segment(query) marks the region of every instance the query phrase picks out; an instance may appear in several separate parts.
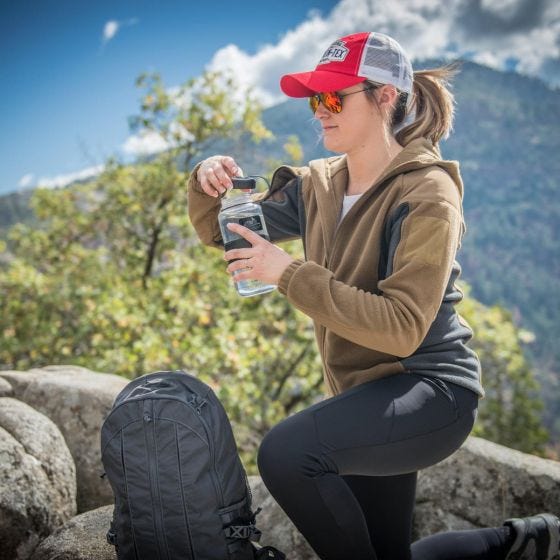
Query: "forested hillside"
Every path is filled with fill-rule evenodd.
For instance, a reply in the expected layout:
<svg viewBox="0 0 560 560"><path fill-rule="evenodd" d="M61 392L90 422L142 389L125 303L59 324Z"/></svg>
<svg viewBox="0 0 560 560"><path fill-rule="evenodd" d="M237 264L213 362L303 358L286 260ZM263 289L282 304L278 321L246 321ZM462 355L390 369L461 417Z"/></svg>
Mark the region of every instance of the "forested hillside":
<svg viewBox="0 0 560 560"><path fill-rule="evenodd" d="M461 161L466 185L465 210L469 228L462 255L464 275L472 285L474 296L486 303L499 302L511 310L517 323L534 332L536 339L527 348L538 367L547 405L547 423L560 433L560 346L557 341L557 333L560 326L560 239L558 235L560 224L560 91L552 91L540 82L467 64L457 83L458 108L455 134L442 147L446 156Z"/></svg>
<svg viewBox="0 0 560 560"><path fill-rule="evenodd" d="M33 215L29 203L33 190L25 190L27 191L16 192L0 197L0 239L5 238L8 230L11 225L18 223L31 223L33 220Z"/></svg>

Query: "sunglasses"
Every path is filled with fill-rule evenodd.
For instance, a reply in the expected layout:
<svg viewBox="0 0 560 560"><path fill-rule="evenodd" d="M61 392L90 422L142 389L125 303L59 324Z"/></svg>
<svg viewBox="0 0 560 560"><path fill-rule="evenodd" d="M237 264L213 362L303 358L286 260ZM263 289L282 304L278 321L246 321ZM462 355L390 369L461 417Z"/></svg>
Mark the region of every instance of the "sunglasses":
<svg viewBox="0 0 560 560"><path fill-rule="evenodd" d="M309 104L314 115L317 110L320 103L322 103L325 108L332 113L340 113L342 110L342 98L353 94L375 89L380 86L375 85L371 85L367 87L357 91L344 94L339 93L334 91L330 92L317 93L309 98Z"/></svg>

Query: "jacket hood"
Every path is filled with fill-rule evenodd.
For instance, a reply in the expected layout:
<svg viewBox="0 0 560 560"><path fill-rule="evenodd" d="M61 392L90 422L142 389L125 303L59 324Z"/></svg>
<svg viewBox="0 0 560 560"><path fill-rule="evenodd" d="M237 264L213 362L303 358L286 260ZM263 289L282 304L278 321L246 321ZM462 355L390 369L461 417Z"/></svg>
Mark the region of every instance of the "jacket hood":
<svg viewBox="0 0 560 560"><path fill-rule="evenodd" d="M325 238L330 240L334 232L348 181L348 172L346 155L311 161L309 167L310 178L316 197L325 231ZM361 203L365 203L382 185L386 184L399 175L429 167L437 166L445 170L452 179L458 190L461 200L463 195L463 184L460 176L458 162L442 160L438 147L425 139L416 139L409 143L392 161L375 183L366 191L361 199ZM302 174L302 168L284 168L283 173Z"/></svg>
<svg viewBox="0 0 560 560"><path fill-rule="evenodd" d="M439 148L435 146L428 140L421 138L412 141L405 147L393 161L390 166L384 174L383 180L388 177L432 166L437 166L445 170L453 180L457 188L462 200L463 196L463 183L460 174L459 167L459 163L456 161L443 160Z"/></svg>
<svg viewBox="0 0 560 560"><path fill-rule="evenodd" d="M421 138L412 141L396 156L371 188L371 192L375 190L377 186L401 174L433 166L437 166L445 170L454 181L462 200L463 196L463 183L460 175L458 162L442 160L439 148L426 139ZM322 177L333 178L341 172L347 173L346 155L319 160L310 161L311 174L317 187L317 180ZM323 188L329 189L328 185L323 185ZM338 193L341 197L344 193Z"/></svg>
<svg viewBox="0 0 560 560"><path fill-rule="evenodd" d="M319 199L323 198L330 199L330 203L341 201L347 184L347 161L345 155L310 161L308 168L302 167L282 166L275 171L271 183L270 194L281 188L290 180L297 176L303 176L310 174L316 192ZM401 174L433 166L437 166L446 171L456 185L461 199L463 198L463 184L460 174L458 162L442 160L439 148L426 139L420 138L412 141L398 154L368 192L374 192L379 185ZM334 212L337 204L330 211Z"/></svg>

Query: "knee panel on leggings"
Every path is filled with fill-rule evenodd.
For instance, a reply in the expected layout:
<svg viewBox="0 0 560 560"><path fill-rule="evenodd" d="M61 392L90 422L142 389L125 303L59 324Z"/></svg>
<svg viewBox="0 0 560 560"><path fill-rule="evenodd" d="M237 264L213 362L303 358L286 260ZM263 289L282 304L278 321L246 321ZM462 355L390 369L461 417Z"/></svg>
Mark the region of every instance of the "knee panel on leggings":
<svg viewBox="0 0 560 560"><path fill-rule="evenodd" d="M281 480L285 483L287 478L310 477L312 478L327 473L337 473L336 466L322 453L316 437L314 418L304 413L297 414L283 421L271 429L264 438L259 448L257 460L259 471L268 488L277 480Z"/></svg>

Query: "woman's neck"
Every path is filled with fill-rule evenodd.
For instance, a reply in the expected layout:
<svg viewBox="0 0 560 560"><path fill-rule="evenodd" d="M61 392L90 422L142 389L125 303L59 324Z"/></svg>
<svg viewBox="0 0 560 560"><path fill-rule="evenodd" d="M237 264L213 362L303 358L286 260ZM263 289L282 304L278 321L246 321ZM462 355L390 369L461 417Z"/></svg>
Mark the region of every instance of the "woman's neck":
<svg viewBox="0 0 560 560"><path fill-rule="evenodd" d="M364 146L362 150L352 152L347 154L347 162L349 179L346 191L346 195L360 194L369 189L378 179L389 164L403 148L392 136L388 144L384 141L377 143L375 148Z"/></svg>

